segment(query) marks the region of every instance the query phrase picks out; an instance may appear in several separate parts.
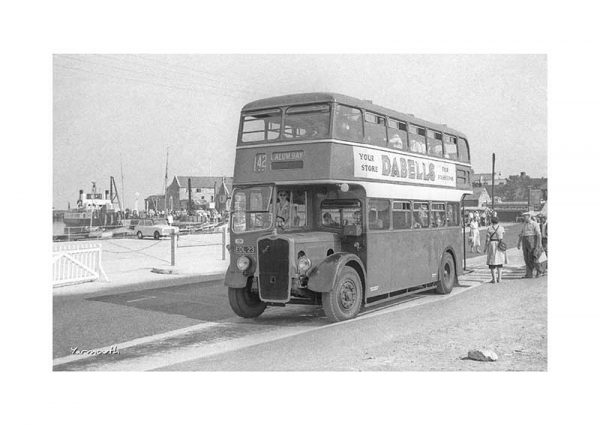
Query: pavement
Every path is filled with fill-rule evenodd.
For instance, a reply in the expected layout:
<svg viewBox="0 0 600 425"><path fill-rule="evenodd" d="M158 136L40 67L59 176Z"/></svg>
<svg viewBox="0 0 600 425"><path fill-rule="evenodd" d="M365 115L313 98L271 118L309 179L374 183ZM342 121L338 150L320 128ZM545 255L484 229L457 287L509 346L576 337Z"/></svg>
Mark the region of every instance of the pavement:
<svg viewBox="0 0 600 425"><path fill-rule="evenodd" d="M171 267L171 242L168 238L157 241L152 239L112 239L102 240L102 265L108 279L69 285L53 288L53 296L78 295L110 291L111 292L142 290L204 282L223 279L229 263L229 253L226 249L223 257L223 233L208 234L181 235L176 245L175 258L175 267ZM509 263L505 268L513 270L524 267L521 251L514 248L507 250ZM474 269L486 269L486 254L467 259L467 274ZM226 244L230 240L226 234Z"/></svg>
<svg viewBox="0 0 600 425"><path fill-rule="evenodd" d="M229 264L229 253L226 249L223 254L223 233L207 234L181 235L176 243L175 256L175 267L171 267L171 242L169 238L159 240L149 239L109 239L98 241L102 247L102 267L109 280L102 279L95 281L57 287L53 288L53 296L77 295L118 290L130 291L204 282L223 278ZM226 244L230 239L226 234Z"/></svg>

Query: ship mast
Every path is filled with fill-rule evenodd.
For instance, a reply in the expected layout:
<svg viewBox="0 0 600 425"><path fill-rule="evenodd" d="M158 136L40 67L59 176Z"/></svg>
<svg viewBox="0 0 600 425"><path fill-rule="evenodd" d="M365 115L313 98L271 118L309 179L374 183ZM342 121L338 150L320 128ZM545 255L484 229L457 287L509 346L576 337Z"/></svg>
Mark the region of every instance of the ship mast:
<svg viewBox="0 0 600 425"><path fill-rule="evenodd" d="M122 156L121 158L121 164L120 162L121 170L121 177L122 189L121 198L119 198L119 206L122 212L125 208L124 195L124 182L123 169ZM121 199L122 201L122 206L121 203Z"/></svg>
<svg viewBox="0 0 600 425"><path fill-rule="evenodd" d="M123 205L117 189L117 186L115 180L113 176L110 176L110 202L114 204L115 199L117 200L119 208L119 210L124 212L124 205Z"/></svg>

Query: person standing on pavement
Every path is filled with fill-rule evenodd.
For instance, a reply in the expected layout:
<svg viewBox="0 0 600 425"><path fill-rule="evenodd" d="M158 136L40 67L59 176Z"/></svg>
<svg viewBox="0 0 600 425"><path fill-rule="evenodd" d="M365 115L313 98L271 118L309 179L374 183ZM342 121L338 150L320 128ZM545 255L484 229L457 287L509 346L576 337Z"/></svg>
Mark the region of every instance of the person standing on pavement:
<svg viewBox="0 0 600 425"><path fill-rule="evenodd" d="M540 220L540 226L541 242L544 253L548 256L548 227L547 218L544 214L539 214L538 216ZM547 271L547 259L543 266L543 272Z"/></svg>
<svg viewBox="0 0 600 425"><path fill-rule="evenodd" d="M539 224L531 219L531 213L527 212L523 214L525 219L519 238L517 245L517 249L521 249L521 245L523 248L523 256L526 267L526 271L525 278L533 278L533 271L535 268L538 272L538 276L540 274L539 269L536 265L535 260L535 255L536 249L541 250L541 236Z"/></svg>
<svg viewBox="0 0 600 425"><path fill-rule="evenodd" d="M479 224L477 219L473 217L473 219L470 223L469 228L470 226L470 233L471 251L472 253L476 251L477 253L481 253L480 247L480 243Z"/></svg>
<svg viewBox="0 0 600 425"><path fill-rule="evenodd" d="M491 283L501 282L502 278L502 268L504 264L507 264L507 260L506 251L501 250L497 247L504 237L505 229L499 223L497 217L491 217L491 225L487 228L486 237L486 242L484 248L484 252L487 252L487 261L492 277ZM495 271L497 271L497 277L496 279Z"/></svg>

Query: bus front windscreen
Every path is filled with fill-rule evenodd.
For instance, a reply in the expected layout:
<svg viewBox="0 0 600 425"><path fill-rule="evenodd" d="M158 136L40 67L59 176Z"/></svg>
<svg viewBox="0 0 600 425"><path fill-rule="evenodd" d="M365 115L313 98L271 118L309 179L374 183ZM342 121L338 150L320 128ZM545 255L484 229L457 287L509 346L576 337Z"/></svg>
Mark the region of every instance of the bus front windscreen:
<svg viewBox="0 0 600 425"><path fill-rule="evenodd" d="M309 140L329 137L330 132L331 108L330 104L316 104L312 105L291 106L285 109L285 114L279 109L264 110L244 113L242 117L241 143L254 142L270 142L278 140Z"/></svg>
<svg viewBox="0 0 600 425"><path fill-rule="evenodd" d="M233 194L232 217L232 231L235 233L242 233L268 229L272 226L273 217L271 209L272 201L272 186L257 186L255 187L241 188L235 189Z"/></svg>
<svg viewBox="0 0 600 425"><path fill-rule="evenodd" d="M326 104L324 105L313 105L289 107L286 111L284 121L284 128L283 135L285 139L308 139L325 138L329 136L330 120L330 106Z"/></svg>

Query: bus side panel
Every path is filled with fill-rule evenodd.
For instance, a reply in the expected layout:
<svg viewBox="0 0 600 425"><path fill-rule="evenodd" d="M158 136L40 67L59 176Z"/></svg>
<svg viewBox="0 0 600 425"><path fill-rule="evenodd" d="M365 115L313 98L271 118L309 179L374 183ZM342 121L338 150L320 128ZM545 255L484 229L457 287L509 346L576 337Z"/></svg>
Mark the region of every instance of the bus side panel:
<svg viewBox="0 0 600 425"><path fill-rule="evenodd" d="M462 274L462 234L460 229L455 227L448 228L445 228L433 230L430 234L434 245L431 252L436 254L429 259L431 281L435 281L439 280L438 271L442 257L446 249L451 248L455 259L455 267L458 275Z"/></svg>
<svg viewBox="0 0 600 425"><path fill-rule="evenodd" d="M365 286L366 298L389 292L390 281L389 276L389 268L393 261L392 259L395 254L396 246L391 235L388 231L381 231L379 232L370 230L367 234L366 240L367 254L367 281Z"/></svg>
<svg viewBox="0 0 600 425"><path fill-rule="evenodd" d="M462 235L458 227L440 229L404 230L385 232L370 232L367 239L368 253L367 265L368 269L367 296L369 297L422 284L433 282L439 280L438 271L444 250L448 247L452 247L455 256L457 273L462 274Z"/></svg>
<svg viewBox="0 0 600 425"><path fill-rule="evenodd" d="M432 281L431 272L431 266L432 260L435 256L434 242L431 230L425 229L423 230L411 230L397 231L393 233L396 241L395 249L396 255L394 255L390 267L391 291L410 287L425 283Z"/></svg>

